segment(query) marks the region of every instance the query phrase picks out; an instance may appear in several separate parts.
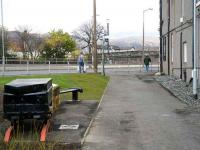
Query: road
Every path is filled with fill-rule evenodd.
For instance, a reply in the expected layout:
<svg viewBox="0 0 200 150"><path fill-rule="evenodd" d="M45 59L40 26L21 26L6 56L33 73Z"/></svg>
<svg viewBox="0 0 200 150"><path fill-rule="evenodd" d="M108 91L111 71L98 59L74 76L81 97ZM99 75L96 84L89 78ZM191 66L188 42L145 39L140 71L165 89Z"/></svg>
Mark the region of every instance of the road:
<svg viewBox="0 0 200 150"><path fill-rule="evenodd" d="M160 85L153 80L151 76L141 75L112 75L110 82L103 98L97 115L94 121L90 131L86 139L82 150L200 150L200 113L191 111L188 107L161 87Z"/></svg>

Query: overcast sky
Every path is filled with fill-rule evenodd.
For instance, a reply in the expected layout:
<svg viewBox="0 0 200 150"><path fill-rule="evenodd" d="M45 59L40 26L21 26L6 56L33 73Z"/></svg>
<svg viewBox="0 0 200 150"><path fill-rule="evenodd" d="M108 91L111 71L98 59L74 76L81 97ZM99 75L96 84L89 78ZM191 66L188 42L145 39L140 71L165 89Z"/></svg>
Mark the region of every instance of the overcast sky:
<svg viewBox="0 0 200 150"><path fill-rule="evenodd" d="M19 26L25 25L30 27L35 32L41 33L45 33L53 29L62 29L66 32L70 33L77 28L83 23L87 21L92 18L93 12L93 0L3 0L4 21L4 25L10 30L15 30ZM110 33L112 37L125 36L142 36L142 18L143 10L151 7L154 11L149 11L145 13L145 34L148 36L158 36L159 20L159 0L97 0L97 19L101 24L106 25L106 19L110 19Z"/></svg>

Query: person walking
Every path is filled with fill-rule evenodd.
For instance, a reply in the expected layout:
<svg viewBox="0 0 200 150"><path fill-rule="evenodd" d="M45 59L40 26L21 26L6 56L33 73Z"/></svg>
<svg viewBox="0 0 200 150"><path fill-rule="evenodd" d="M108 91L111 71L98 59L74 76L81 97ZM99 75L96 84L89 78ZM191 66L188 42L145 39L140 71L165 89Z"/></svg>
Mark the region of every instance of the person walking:
<svg viewBox="0 0 200 150"><path fill-rule="evenodd" d="M78 70L79 68L79 73L83 73L81 72L85 73L84 68L84 57L83 52L80 52L80 54L78 58L78 68L79 66Z"/></svg>
<svg viewBox="0 0 200 150"><path fill-rule="evenodd" d="M151 61L150 57L147 55L146 55L144 59L144 63L146 72L150 71L149 70L149 65Z"/></svg>

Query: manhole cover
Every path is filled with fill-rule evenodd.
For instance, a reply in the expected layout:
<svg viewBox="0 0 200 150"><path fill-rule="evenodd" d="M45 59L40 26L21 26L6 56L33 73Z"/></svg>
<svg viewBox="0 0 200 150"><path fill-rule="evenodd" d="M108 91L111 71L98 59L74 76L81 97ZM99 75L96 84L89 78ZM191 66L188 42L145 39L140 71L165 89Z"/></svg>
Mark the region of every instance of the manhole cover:
<svg viewBox="0 0 200 150"><path fill-rule="evenodd" d="M58 129L61 130L77 130L79 128L79 124L73 125L62 125L64 124L60 125Z"/></svg>
<svg viewBox="0 0 200 150"><path fill-rule="evenodd" d="M53 123L52 128L53 131L64 131L73 130L77 130L82 127L80 125L79 123L68 123L62 122L64 123Z"/></svg>

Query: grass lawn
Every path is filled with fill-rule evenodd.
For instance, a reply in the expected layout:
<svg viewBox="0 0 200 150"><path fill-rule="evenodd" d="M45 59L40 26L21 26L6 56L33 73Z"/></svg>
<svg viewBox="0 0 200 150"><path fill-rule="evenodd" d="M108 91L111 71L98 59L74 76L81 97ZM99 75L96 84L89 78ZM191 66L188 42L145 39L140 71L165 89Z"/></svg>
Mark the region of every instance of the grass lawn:
<svg viewBox="0 0 200 150"><path fill-rule="evenodd" d="M83 89L83 93L79 94L79 99L84 100L100 100L104 91L105 87L106 87L109 80L109 77L105 77L99 74L61 74L57 75L39 75L21 76L14 76L4 77L0 77L0 89L3 89L4 84L5 84L15 79L20 78L51 78L53 79L53 83L60 85L61 89L76 87L84 88ZM64 96L63 95L61 99L63 99Z"/></svg>

